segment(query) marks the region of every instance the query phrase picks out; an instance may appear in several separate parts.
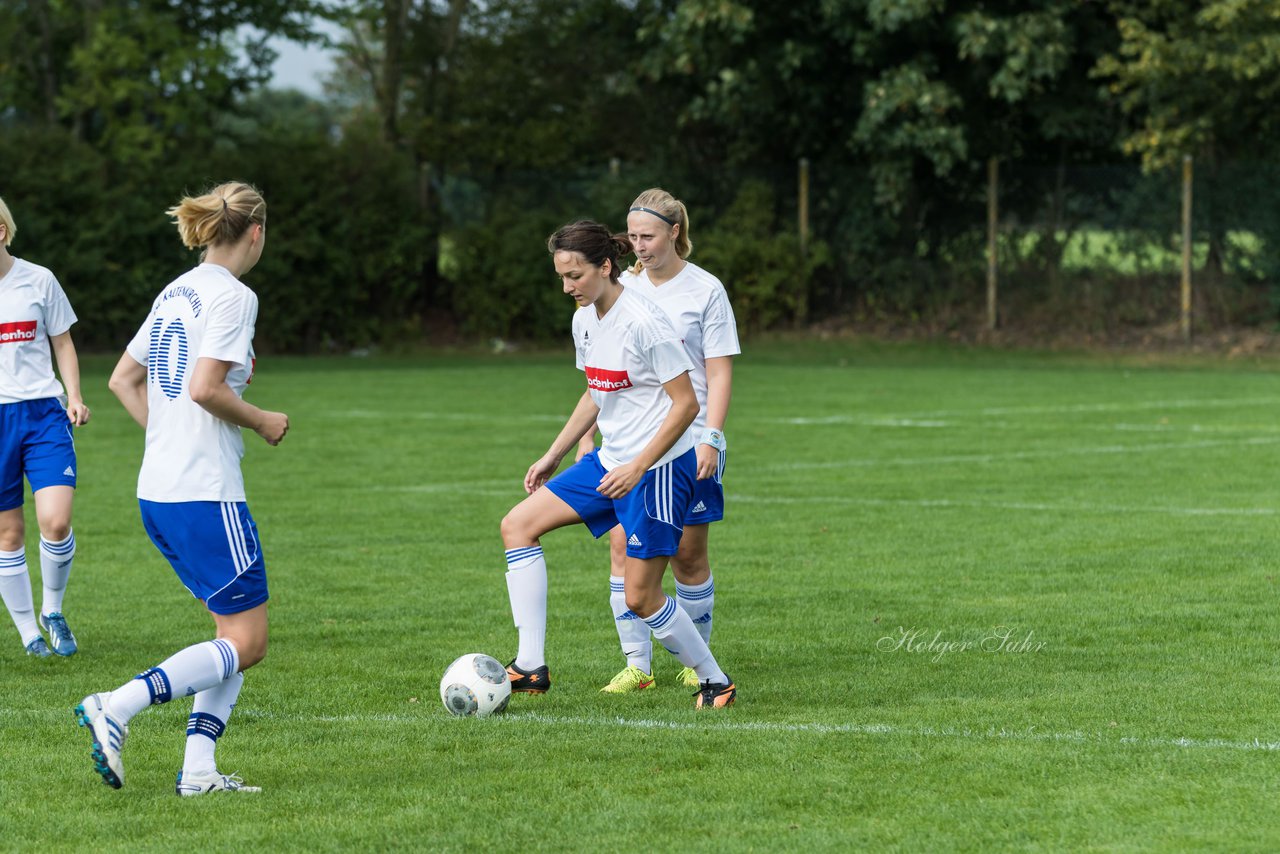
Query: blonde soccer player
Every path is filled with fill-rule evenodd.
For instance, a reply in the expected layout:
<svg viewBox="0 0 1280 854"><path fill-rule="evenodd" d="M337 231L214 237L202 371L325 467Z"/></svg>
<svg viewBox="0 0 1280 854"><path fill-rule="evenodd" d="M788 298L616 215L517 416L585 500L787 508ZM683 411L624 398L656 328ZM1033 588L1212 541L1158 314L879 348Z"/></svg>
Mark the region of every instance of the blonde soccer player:
<svg viewBox="0 0 1280 854"><path fill-rule="evenodd" d="M108 785L118 789L125 783L122 756L130 719L149 706L188 696L195 697L186 730L186 752L176 784L177 795L259 791L217 768L214 750L235 706L246 671L264 658L267 647L267 583L262 546L246 500L240 463L244 450L241 428L251 429L272 446L279 444L290 426L286 414L264 410L241 399L256 366L252 342L259 308L256 294L241 281L260 259L266 240L266 205L260 193L250 185L234 182L218 185L202 195L184 198L169 211L186 247L203 247L202 263L164 287L112 374L110 387L133 418L146 430L145 452L137 484L143 527L187 588L210 611L216 630L215 639L186 647L112 691L89 694L75 710L79 723L90 731L96 771Z"/></svg>
<svg viewBox="0 0 1280 854"><path fill-rule="evenodd" d="M625 597L628 608L700 678L695 708L722 708L734 703L737 690L686 613L662 589L662 579L671 556L676 554L693 491L698 462L691 426L699 409L689 374L693 364L663 310L620 282L621 257L631 250L628 239L595 222L577 222L558 230L547 243L564 290L580 306L572 319L577 367L584 372L587 388L567 422L546 453L529 467L523 482L528 496L508 513L500 525L508 566L506 580L520 647L508 670L514 692L541 693L551 686L545 651L547 567L539 538L557 528L583 522L597 538L620 525L625 541ZM557 476L556 468L595 422L604 442Z"/></svg>
<svg viewBox="0 0 1280 854"><path fill-rule="evenodd" d="M76 549L72 523L72 509L78 471L72 428L88 423L91 412L81 397L78 357L69 329L78 320L59 282L50 270L10 254L8 248L17 232L13 216L4 201L0 199L0 593L29 656L74 655L78 644L63 615L63 601ZM32 490L40 536L39 554L43 594L37 619L25 550L24 475ZM49 633L49 642L44 639L41 628Z"/></svg>
<svg viewBox="0 0 1280 854"><path fill-rule="evenodd" d="M689 375L700 407L692 428L696 438L697 476L679 547L671 562L679 606L689 615L704 641L710 642L715 590L708 552L709 524L723 520L725 503L722 480L726 463L725 425L731 400L733 357L741 353L735 318L725 287L715 275L687 260L692 250L686 205L661 188L650 188L632 202L627 217L627 232L638 261L621 276L621 283L657 304L671 321L694 366ZM626 665L601 691L608 693L631 693L655 687L650 630L627 605L624 594L625 544L621 529L611 532L610 604ZM692 669L684 667L677 679L687 687L697 687L700 679ZM590 450L593 430L583 440L580 451Z"/></svg>

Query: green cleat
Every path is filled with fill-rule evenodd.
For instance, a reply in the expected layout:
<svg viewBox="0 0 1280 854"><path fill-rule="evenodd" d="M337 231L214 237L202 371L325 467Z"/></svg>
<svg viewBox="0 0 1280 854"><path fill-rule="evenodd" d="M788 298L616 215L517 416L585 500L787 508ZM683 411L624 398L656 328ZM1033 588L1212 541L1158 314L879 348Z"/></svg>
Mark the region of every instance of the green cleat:
<svg viewBox="0 0 1280 854"><path fill-rule="evenodd" d="M677 680L684 686L691 688L699 688L700 681L696 672L693 668L686 667L681 670Z"/></svg>
<svg viewBox="0 0 1280 854"><path fill-rule="evenodd" d="M600 692L614 694L634 693L654 687L655 683L654 677L635 666L628 666L614 677L609 684L602 688Z"/></svg>

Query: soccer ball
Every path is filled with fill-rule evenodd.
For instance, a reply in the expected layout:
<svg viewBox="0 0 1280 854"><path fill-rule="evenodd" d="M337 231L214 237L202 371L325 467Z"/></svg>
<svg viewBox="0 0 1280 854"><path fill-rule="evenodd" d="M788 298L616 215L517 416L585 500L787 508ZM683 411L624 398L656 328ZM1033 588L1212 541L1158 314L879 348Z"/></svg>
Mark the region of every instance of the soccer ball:
<svg viewBox="0 0 1280 854"><path fill-rule="evenodd" d="M452 715L484 717L502 712L507 706L511 692L511 684L505 667L492 657L484 654L472 653L458 658L447 668L441 681L440 692L443 705Z"/></svg>

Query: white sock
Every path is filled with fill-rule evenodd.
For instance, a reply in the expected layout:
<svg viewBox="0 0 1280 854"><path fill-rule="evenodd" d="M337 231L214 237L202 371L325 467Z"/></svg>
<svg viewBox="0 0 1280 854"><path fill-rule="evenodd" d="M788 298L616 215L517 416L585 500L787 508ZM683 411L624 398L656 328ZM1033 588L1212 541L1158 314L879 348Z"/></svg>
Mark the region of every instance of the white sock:
<svg viewBox="0 0 1280 854"><path fill-rule="evenodd" d="M43 592L41 612L45 616L62 611L63 599L76 548L76 543L73 530L61 542L51 542L40 536L40 557Z"/></svg>
<svg viewBox="0 0 1280 854"><path fill-rule="evenodd" d="M238 651L228 640L220 639L190 646L176 653L157 666L145 671L112 693L108 703L109 710L113 717L126 722L149 705L167 703L176 696L190 696L215 686L231 678L239 669Z"/></svg>
<svg viewBox="0 0 1280 854"><path fill-rule="evenodd" d="M24 646L41 636L35 617L30 579L25 557L25 548L14 551L0 551L0 594L21 637Z"/></svg>
<svg viewBox="0 0 1280 854"><path fill-rule="evenodd" d="M703 640L686 612L677 605L674 599L668 596L665 605L654 614L644 620L664 646L686 666L695 669L701 682L727 683L728 679L717 663L707 644Z"/></svg>
<svg viewBox="0 0 1280 854"><path fill-rule="evenodd" d="M714 603L714 579L709 575L707 581L701 585L687 586L676 583L678 605L689 615L703 640L709 644L712 627L712 614Z"/></svg>
<svg viewBox="0 0 1280 854"><path fill-rule="evenodd" d="M610 575L610 603L621 648L629 666L636 666L647 674L652 673L652 644L648 625L626 606L624 578Z"/></svg>
<svg viewBox="0 0 1280 854"><path fill-rule="evenodd" d="M203 776L217 772L215 753L217 740L223 732L234 708L244 680L243 673L236 673L223 682L196 694L186 730L187 736L183 768L184 775Z"/></svg>
<svg viewBox="0 0 1280 854"><path fill-rule="evenodd" d="M545 641L547 610L547 570L542 548L537 545L506 550L508 568L506 579L514 622L519 634L519 645L515 663L521 670L528 671L545 665Z"/></svg>

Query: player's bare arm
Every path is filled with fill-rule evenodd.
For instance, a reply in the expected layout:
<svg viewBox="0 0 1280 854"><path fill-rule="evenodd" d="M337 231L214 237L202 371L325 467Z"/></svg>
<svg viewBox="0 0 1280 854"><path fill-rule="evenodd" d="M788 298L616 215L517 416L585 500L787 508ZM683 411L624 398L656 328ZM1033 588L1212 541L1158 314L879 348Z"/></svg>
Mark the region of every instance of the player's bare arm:
<svg viewBox="0 0 1280 854"><path fill-rule="evenodd" d="M594 424L599 413L599 409L588 392L584 392L564 427L553 442L546 454L532 465L526 474L524 482L526 492L530 494L543 485L555 472L563 458L579 441Z"/></svg>
<svg viewBox="0 0 1280 854"><path fill-rule="evenodd" d="M120 359L109 380L109 388L120 401L130 415L141 427L146 428L149 414L147 398L147 369L126 352Z"/></svg>
<svg viewBox="0 0 1280 854"><path fill-rule="evenodd" d="M50 337L50 343L58 367L58 371L67 393L67 417L73 425L80 426L88 422L91 413L82 398L78 357L70 331Z"/></svg>
<svg viewBox="0 0 1280 854"><path fill-rule="evenodd" d="M732 356L708 357L705 362L708 389L707 396L707 412L706 425L708 429L724 430L731 397L732 371ZM718 468L719 450L708 443L699 442L696 449L697 455L697 479L702 480L713 476Z"/></svg>
<svg viewBox="0 0 1280 854"><path fill-rule="evenodd" d="M275 446L283 439L289 428L288 416L283 413L265 410L245 401L237 395L225 381L232 366L231 362L204 357L197 360L190 384L189 392L192 400L211 414L232 424L253 430L269 444Z"/></svg>

